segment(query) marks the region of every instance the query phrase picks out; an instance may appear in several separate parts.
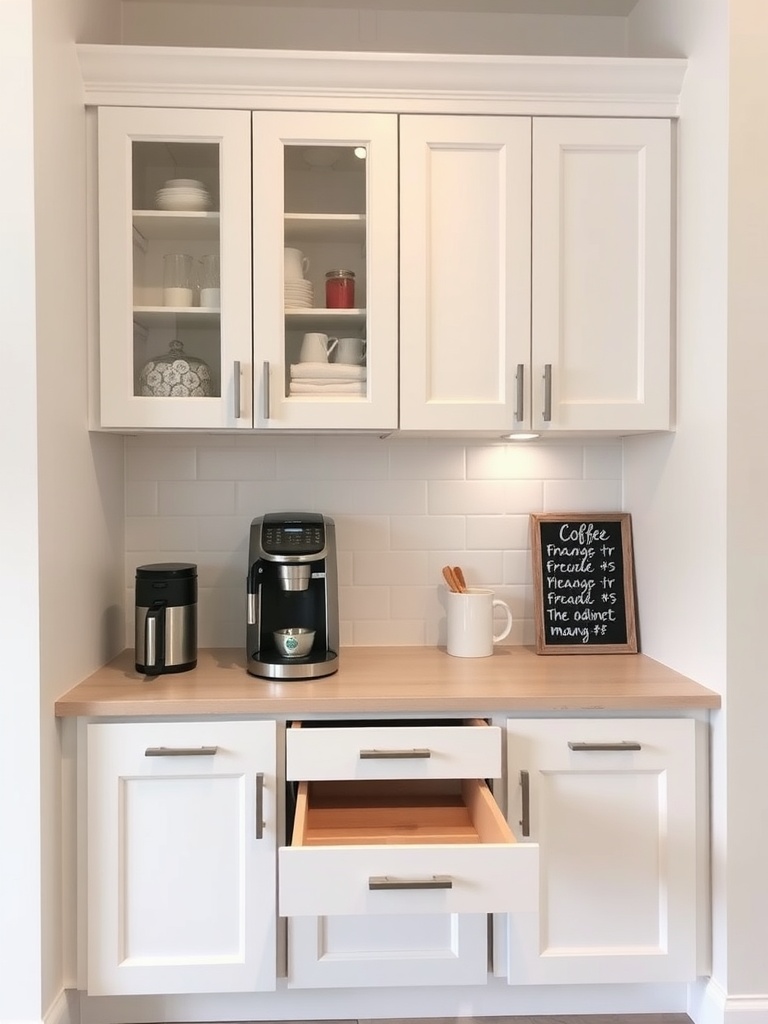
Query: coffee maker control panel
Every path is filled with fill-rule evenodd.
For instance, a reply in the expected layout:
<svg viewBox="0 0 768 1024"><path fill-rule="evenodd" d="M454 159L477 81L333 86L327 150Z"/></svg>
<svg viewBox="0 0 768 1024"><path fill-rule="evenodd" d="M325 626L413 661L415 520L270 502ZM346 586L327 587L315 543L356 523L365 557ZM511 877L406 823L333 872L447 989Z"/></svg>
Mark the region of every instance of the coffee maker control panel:
<svg viewBox="0 0 768 1024"><path fill-rule="evenodd" d="M265 515L262 530L261 545L265 554L295 556L318 554L323 550L325 543L325 532L321 516L319 522L309 522L289 521L269 522Z"/></svg>

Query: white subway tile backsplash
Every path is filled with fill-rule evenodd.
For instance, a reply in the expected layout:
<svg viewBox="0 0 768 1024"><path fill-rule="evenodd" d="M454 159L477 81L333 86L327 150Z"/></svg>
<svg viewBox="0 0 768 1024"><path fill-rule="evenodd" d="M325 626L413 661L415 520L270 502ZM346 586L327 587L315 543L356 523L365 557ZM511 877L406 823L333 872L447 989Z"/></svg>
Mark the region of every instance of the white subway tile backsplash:
<svg viewBox="0 0 768 1024"><path fill-rule="evenodd" d="M312 511L316 510L312 495L312 485L302 479L290 481L238 481L235 485L235 513L252 519L267 512L291 510Z"/></svg>
<svg viewBox="0 0 768 1024"><path fill-rule="evenodd" d="M534 643L529 514L535 511L619 510L622 492L622 451L620 442L551 442L527 447L451 440L357 437L143 436L126 440L126 630L132 644L135 566L162 561L195 561L199 574L198 628L200 646L241 647L245 641L245 581L251 519L270 511L318 511L334 517L337 528L341 643L347 645L413 645L445 643L443 564L462 565L470 585L490 587L511 605L515 620L508 643Z"/></svg>
<svg viewBox="0 0 768 1024"><path fill-rule="evenodd" d="M146 439L142 439L142 444L126 445L125 468L127 484L139 480L168 481L194 480L196 476L196 450L194 446L183 448L177 446L169 447L162 446L154 447L147 444Z"/></svg>
<svg viewBox="0 0 768 1024"><path fill-rule="evenodd" d="M390 613L390 589L385 586L351 586L340 592L339 597L340 620L362 620L379 619L386 620Z"/></svg>
<svg viewBox="0 0 768 1024"><path fill-rule="evenodd" d="M621 509L621 480L591 480L589 481L548 481L544 483L544 512L617 511Z"/></svg>
<svg viewBox="0 0 768 1024"><path fill-rule="evenodd" d="M498 516L477 516L467 517L466 526L466 546L467 550L492 548L505 549L519 546L518 516L496 515Z"/></svg>
<svg viewBox="0 0 768 1024"><path fill-rule="evenodd" d="M353 581L356 586L387 586L408 585L419 586L429 583L428 561L426 552L409 551L369 552L361 551L353 554Z"/></svg>
<svg viewBox="0 0 768 1024"><path fill-rule="evenodd" d="M127 517L125 535L126 551L160 552L164 550L168 552L195 551L197 547L196 521L190 517L142 516L140 517ZM145 559L146 562L162 561L166 559L152 556Z"/></svg>
<svg viewBox="0 0 768 1024"><path fill-rule="evenodd" d="M173 516L221 515L228 516L235 512L235 483L231 481L165 481L158 484L158 507L160 515Z"/></svg>
<svg viewBox="0 0 768 1024"><path fill-rule="evenodd" d="M390 518L386 516L371 516L359 517L342 515L335 518L337 549L341 551L357 551L361 550L376 551L390 550L390 546L400 546L390 544Z"/></svg>
<svg viewBox="0 0 768 1024"><path fill-rule="evenodd" d="M511 480L507 483L506 502L503 511L512 514L521 514L528 515L533 512L539 512L543 510L544 492L544 483L540 480Z"/></svg>
<svg viewBox="0 0 768 1024"><path fill-rule="evenodd" d="M135 480L126 488L125 503L125 511L127 516L154 516L158 514L158 482L154 480Z"/></svg>
<svg viewBox="0 0 768 1024"><path fill-rule="evenodd" d="M428 486L428 510L430 515L471 515L500 513L506 511L508 482L504 480L483 481L429 481Z"/></svg>
<svg viewBox="0 0 768 1024"><path fill-rule="evenodd" d="M204 552L233 551L241 552L244 559L247 554L250 535L251 516L201 516L197 522L198 548Z"/></svg>
<svg viewBox="0 0 768 1024"><path fill-rule="evenodd" d="M602 445L584 448L584 480L620 480L622 476L623 452L621 445L615 444L613 445Z"/></svg>
<svg viewBox="0 0 768 1024"><path fill-rule="evenodd" d="M443 548L459 550L465 548L466 520L464 516L453 516L428 515L424 516L391 516L390 544L393 550L417 551Z"/></svg>
<svg viewBox="0 0 768 1024"><path fill-rule="evenodd" d="M314 486L315 506L333 517L337 515L412 515L425 514L427 509L427 484L423 481L358 480L351 477L344 480L317 481Z"/></svg>
<svg viewBox="0 0 768 1024"><path fill-rule="evenodd" d="M229 481L274 479L276 475L276 456L273 448L249 451L239 448L225 449L214 448L198 450L197 476L198 480L210 480Z"/></svg>
<svg viewBox="0 0 768 1024"><path fill-rule="evenodd" d="M404 441L400 443L394 442L389 446L389 474L391 479L446 480L459 480L465 478L465 447L457 443L432 443L425 441Z"/></svg>

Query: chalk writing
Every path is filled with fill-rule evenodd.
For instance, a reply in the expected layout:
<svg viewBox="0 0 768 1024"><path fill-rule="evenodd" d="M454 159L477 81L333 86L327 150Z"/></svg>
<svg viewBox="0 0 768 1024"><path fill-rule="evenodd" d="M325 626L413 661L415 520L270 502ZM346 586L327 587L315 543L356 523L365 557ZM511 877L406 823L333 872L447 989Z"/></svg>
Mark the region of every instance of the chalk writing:
<svg viewBox="0 0 768 1024"><path fill-rule="evenodd" d="M597 513L594 517L532 515L534 574L539 592L537 596L537 647L542 654L549 648L587 649L609 647L614 650L636 650L629 516L623 513L612 516ZM625 564L628 552L629 564Z"/></svg>

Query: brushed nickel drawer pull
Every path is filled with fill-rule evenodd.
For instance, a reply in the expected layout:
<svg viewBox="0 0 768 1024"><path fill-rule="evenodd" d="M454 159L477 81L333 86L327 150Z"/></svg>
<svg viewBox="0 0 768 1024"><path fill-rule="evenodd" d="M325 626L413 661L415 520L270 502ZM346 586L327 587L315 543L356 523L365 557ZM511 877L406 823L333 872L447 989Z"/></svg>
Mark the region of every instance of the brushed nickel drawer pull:
<svg viewBox="0 0 768 1024"><path fill-rule="evenodd" d="M523 363L518 363L516 370L516 402L514 416L515 421L519 423L524 419L524 375L525 367Z"/></svg>
<svg viewBox="0 0 768 1024"><path fill-rule="evenodd" d="M588 751L638 751L642 749L641 743L634 741L629 741L607 742L603 743L595 742L588 742L568 741L569 750L581 752Z"/></svg>
<svg viewBox="0 0 768 1024"><path fill-rule="evenodd" d="M206 746L194 748L182 747L161 747L148 747L145 751L145 756L150 757L175 757L198 756L211 756L217 754L218 746Z"/></svg>
<svg viewBox="0 0 768 1024"><path fill-rule="evenodd" d="M256 824L255 837L258 841L263 838L264 832L263 807L264 789L264 773L256 773L256 804L255 808Z"/></svg>
<svg viewBox="0 0 768 1024"><path fill-rule="evenodd" d="M368 884L369 890L408 890L431 889L452 889L452 877L442 875L436 875L429 878L396 878L388 876L370 876Z"/></svg>
<svg viewBox="0 0 768 1024"><path fill-rule="evenodd" d="M522 808L520 823L523 837L530 837L530 785L529 772L526 770L520 770L520 782L522 798Z"/></svg>
<svg viewBox="0 0 768 1024"><path fill-rule="evenodd" d="M427 759L431 757L431 751L427 748L414 748L409 750L387 749L361 749L359 753L360 759Z"/></svg>
<svg viewBox="0 0 768 1024"><path fill-rule="evenodd" d="M235 359L234 363L233 376L234 386L233 390L234 400L234 418L238 420L241 416L241 362Z"/></svg>

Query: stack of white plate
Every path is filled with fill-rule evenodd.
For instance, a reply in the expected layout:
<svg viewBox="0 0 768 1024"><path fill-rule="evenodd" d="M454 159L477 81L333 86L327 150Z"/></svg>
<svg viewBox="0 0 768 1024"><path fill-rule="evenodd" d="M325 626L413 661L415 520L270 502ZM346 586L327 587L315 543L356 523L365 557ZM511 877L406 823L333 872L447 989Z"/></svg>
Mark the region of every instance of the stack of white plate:
<svg viewBox="0 0 768 1024"><path fill-rule="evenodd" d="M285 306L289 308L309 308L313 306L313 287L311 282L301 279L285 279Z"/></svg>
<svg viewBox="0 0 768 1024"><path fill-rule="evenodd" d="M156 194L156 204L159 209L167 211L202 211L210 207L211 203L210 195L203 182L192 179L169 179L165 184Z"/></svg>

